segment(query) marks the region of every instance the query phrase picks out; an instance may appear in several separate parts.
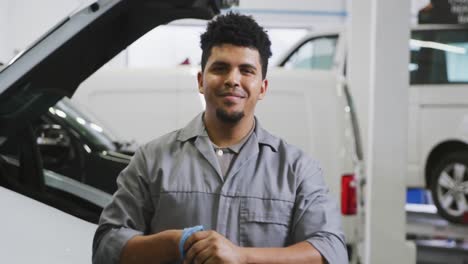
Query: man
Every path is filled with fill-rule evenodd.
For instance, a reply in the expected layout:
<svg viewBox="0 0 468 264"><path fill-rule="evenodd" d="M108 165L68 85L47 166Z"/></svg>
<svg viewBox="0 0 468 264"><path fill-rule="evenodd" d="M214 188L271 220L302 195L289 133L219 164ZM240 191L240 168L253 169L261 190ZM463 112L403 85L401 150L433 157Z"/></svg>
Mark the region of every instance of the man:
<svg viewBox="0 0 468 264"><path fill-rule="evenodd" d="M205 96L206 110L195 118L184 128L168 134L147 144L138 150L130 164L118 177L118 189L111 204L104 209L93 244L93 263L175 263L183 261L188 263L347 263L347 255L337 205L331 201L322 177L322 172L317 163L306 156L303 152L264 130L254 116L256 103L265 97L268 86L266 75L268 59L271 55L269 38L265 31L250 17L230 13L219 17L207 25L207 30L201 37L202 59L202 72L198 74L199 92ZM185 229L202 224L206 231L199 231L192 234L193 229Z"/></svg>

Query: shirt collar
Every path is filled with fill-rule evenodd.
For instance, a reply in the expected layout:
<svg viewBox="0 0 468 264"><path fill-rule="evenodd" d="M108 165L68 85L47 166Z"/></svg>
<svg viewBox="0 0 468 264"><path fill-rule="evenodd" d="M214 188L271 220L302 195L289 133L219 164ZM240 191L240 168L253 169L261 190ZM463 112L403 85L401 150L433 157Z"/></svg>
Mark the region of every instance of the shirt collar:
<svg viewBox="0 0 468 264"><path fill-rule="evenodd" d="M250 137L252 134L255 128L256 124L256 120L254 120L254 125L245 137L243 138L237 143L231 146L227 147L225 147L236 154L238 154L245 143ZM212 143L216 150L220 148L215 144L212 141Z"/></svg>
<svg viewBox="0 0 468 264"><path fill-rule="evenodd" d="M208 135L204 125L202 117L203 117L203 112L202 112L189 122L185 127L180 130L178 135L177 140L182 141L187 141L193 138L198 137L208 137ZM258 141L258 144L268 145L276 152L278 149L280 143L280 139L270 134L269 132L262 128L256 117L255 118L255 127L252 133L256 136L256 140ZM247 140L250 136L244 138Z"/></svg>

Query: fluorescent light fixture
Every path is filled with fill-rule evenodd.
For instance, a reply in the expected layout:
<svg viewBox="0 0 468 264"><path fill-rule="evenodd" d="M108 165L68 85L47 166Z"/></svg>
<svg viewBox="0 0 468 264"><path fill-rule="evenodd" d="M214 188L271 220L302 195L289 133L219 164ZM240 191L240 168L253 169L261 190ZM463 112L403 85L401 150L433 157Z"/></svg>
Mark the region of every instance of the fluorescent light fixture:
<svg viewBox="0 0 468 264"><path fill-rule="evenodd" d="M55 110L56 115L62 118L66 118L67 117L66 113L58 109Z"/></svg>
<svg viewBox="0 0 468 264"><path fill-rule="evenodd" d="M85 150L89 153L91 153L91 150L89 146L85 144L83 146Z"/></svg>
<svg viewBox="0 0 468 264"><path fill-rule="evenodd" d="M466 54L466 49L461 47L454 46L436 42L428 41L424 41L420 40L410 39L410 46L413 47L422 47L436 49L445 51L450 52L462 54Z"/></svg>
<svg viewBox="0 0 468 264"><path fill-rule="evenodd" d="M410 63L409 66L409 71L415 71L419 69L419 65L412 63Z"/></svg>
<svg viewBox="0 0 468 264"><path fill-rule="evenodd" d="M83 118L79 117L76 117L76 120L79 124L84 125L86 124L86 122Z"/></svg>
<svg viewBox="0 0 468 264"><path fill-rule="evenodd" d="M103 129L99 126L93 123L90 123L90 127L95 130L101 133L103 132Z"/></svg>

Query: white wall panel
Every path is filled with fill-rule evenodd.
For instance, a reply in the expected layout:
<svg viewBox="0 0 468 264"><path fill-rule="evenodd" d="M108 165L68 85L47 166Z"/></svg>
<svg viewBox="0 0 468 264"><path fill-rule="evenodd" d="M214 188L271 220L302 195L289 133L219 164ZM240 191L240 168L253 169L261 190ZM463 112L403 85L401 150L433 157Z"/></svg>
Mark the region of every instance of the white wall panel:
<svg viewBox="0 0 468 264"><path fill-rule="evenodd" d="M244 13L253 15L259 22L265 25L276 27L280 26L285 27L307 27L313 29L320 28L323 24L330 25L334 25L343 23L346 16L346 2L343 0L324 0L320 1L300 0L287 1L279 0L241 0L239 7L233 9Z"/></svg>
<svg viewBox="0 0 468 264"><path fill-rule="evenodd" d="M91 0L0 0L0 61L7 61L16 53L27 47L31 43L78 6ZM280 0L240 0L240 5L232 10L252 15L263 25L270 28L302 28L317 29L342 25L348 15L347 13L346 0L292 0L288 1ZM290 45L290 41L284 41L294 39L297 32L291 34L295 36L277 37L273 31L277 40L273 45L274 56L283 50L283 46ZM430 0L412 0L412 20L414 20L418 10ZM159 63L172 63L183 57L184 48L182 53L175 55L170 58L159 57ZM185 34L182 29L180 33L176 33L177 43L191 43L186 41L193 39L193 35L179 36ZM121 57L113 61L112 65L122 66L133 59L123 54ZM152 46L163 45L150 41L140 46ZM190 56L196 57L199 53L191 50ZM203 25L203 22L194 22L198 26ZM179 48L179 44L172 46Z"/></svg>
<svg viewBox="0 0 468 264"><path fill-rule="evenodd" d="M333 25L342 24L346 16L344 0L293 0L289 1L271 0L240 0L240 6L232 10L252 15L263 25L269 27L273 41L273 56L272 65L277 57L295 41L306 33L296 28L318 28ZM4 57L10 58L18 52L24 49L72 11L76 9L79 4L91 1L83 0L0 0L0 22L7 20L0 25L0 39L9 39L0 43L0 60ZM161 28L145 37L131 48L128 53L124 53L110 63L111 67L132 66L140 67L153 66L172 66L180 63L186 58L190 59L193 64L198 64L200 53L198 41L199 32L203 30L206 22L189 20L175 23L179 27L167 29ZM271 29L278 27L286 28L275 30ZM291 26L296 30L288 30ZM170 35L166 32L171 29ZM200 28L194 30L194 26Z"/></svg>
<svg viewBox="0 0 468 264"><path fill-rule="evenodd" d="M9 3L7 4L8 22L9 30L7 31L10 44L10 51L14 54L19 52L28 46L46 32L70 13L76 9L80 2L79 0L43 0L39 1L27 0L5 0Z"/></svg>
<svg viewBox="0 0 468 264"><path fill-rule="evenodd" d="M7 62L12 55L11 53L10 42L8 19L8 11L9 1L5 0L0 0L0 62L4 64L7 63Z"/></svg>

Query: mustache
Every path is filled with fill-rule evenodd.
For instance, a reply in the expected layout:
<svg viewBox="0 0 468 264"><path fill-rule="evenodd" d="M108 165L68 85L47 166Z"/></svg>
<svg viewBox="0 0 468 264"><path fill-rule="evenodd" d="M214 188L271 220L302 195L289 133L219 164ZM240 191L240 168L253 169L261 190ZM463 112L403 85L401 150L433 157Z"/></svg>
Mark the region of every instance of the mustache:
<svg viewBox="0 0 468 264"><path fill-rule="evenodd" d="M216 93L217 96L234 96L243 98L247 97L247 95L246 93L243 89L239 88L229 88L227 89L221 90Z"/></svg>

